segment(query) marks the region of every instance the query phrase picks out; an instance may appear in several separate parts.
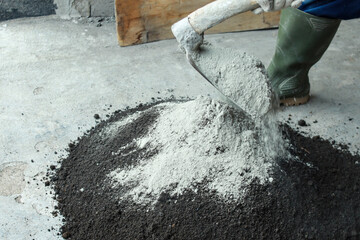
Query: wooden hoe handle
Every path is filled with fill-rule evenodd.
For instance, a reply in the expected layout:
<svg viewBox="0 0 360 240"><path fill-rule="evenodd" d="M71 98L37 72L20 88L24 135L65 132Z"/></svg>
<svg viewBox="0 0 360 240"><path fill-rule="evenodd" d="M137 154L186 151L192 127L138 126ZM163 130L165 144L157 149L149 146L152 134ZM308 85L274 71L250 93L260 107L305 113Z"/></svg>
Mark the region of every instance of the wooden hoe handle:
<svg viewBox="0 0 360 240"><path fill-rule="evenodd" d="M208 29L214 26L235 15L255 9L259 7L258 3L254 0L216 0L195 11L188 16L189 22L195 31L199 34L201 34Z"/></svg>

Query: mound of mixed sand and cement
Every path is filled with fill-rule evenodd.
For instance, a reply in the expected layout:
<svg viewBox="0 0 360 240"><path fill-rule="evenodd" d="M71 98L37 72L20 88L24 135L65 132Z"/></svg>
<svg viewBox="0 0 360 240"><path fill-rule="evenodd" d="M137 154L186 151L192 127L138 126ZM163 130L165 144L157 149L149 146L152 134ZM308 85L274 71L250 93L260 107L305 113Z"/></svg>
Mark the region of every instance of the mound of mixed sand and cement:
<svg viewBox="0 0 360 240"><path fill-rule="evenodd" d="M194 100L183 103L166 103L160 104L148 110L158 112L159 116L156 121L149 129L147 134L130 143L138 149L145 149L150 152L158 152L151 158L141 156L135 160L139 163L134 167L116 169L108 175L115 187L127 190L122 191L121 198L129 197L137 203L156 202L161 194L168 191L171 195L178 195L189 189L196 191L197 186L205 181L207 182L205 187L215 192L225 200L236 200L245 194L247 186L256 178L261 183L269 182L269 172L273 163L272 159L276 153L280 152L281 142L280 132L275 124L273 127L274 132L278 133L276 144L268 144L267 148L263 142L262 128L240 114L226 104L208 98L200 97ZM121 126L115 130L109 131L106 127L103 132L110 132L110 137L117 131L121 131ZM114 149L114 155L124 154L122 149ZM127 127L122 124L116 123L116 125Z"/></svg>
<svg viewBox="0 0 360 240"><path fill-rule="evenodd" d="M139 107L116 113L108 120L99 124L75 144L70 144L69 155L62 163L53 178L59 211L66 218L62 231L63 236L74 239L282 239L356 239L359 233L360 199L360 157L332 147L330 143L319 138L306 138L288 128L283 128L283 137L292 157L274 157L261 140L261 132L243 118L237 118L236 112L224 104L205 98L199 98L192 101L179 103L171 102ZM176 115L183 109L189 110L186 117ZM228 132L231 127L237 130Z"/></svg>

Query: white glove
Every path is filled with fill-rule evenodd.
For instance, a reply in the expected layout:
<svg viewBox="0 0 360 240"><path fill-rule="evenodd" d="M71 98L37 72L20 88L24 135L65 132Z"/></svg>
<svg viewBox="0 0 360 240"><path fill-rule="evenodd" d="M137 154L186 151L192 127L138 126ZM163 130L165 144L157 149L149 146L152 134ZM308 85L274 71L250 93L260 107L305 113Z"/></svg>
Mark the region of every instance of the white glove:
<svg viewBox="0 0 360 240"><path fill-rule="evenodd" d="M284 8L290 7L297 8L301 5L304 0L257 0L255 1L261 6L253 11L255 14L259 14L263 12L277 11Z"/></svg>

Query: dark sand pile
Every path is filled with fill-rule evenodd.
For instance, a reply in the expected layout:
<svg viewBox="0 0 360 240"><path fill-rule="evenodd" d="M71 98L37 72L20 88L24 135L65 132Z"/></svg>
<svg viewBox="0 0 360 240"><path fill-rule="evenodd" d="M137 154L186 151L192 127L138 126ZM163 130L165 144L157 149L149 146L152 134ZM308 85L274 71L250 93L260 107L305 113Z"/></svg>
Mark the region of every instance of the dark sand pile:
<svg viewBox="0 0 360 240"><path fill-rule="evenodd" d="M126 125L111 141L96 137L106 126L135 112L150 109L152 105L140 105L136 108L117 112L108 120L99 124L75 143L69 144L69 156L64 160L51 179L56 193L59 212L66 218L61 231L64 238L73 239L358 239L360 235L360 157L351 155L346 149L340 150L318 137L314 138L305 137L286 126L283 126L283 135L290 143L289 150L293 155L292 159L278 158L273 170L273 181L261 184L255 179L248 187L247 195L237 201L225 203L219 196L203 187L206 183L199 184L197 193L190 190L178 196L163 193L157 203L151 208L127 200L119 201L119 189L112 188L107 175L113 170L137 165L139 156L150 158L158 153L154 151L149 151L145 148L140 149L134 144L128 144L148 133L149 129L159 116L157 111L148 111ZM116 149L121 148L123 154L110 154Z"/></svg>

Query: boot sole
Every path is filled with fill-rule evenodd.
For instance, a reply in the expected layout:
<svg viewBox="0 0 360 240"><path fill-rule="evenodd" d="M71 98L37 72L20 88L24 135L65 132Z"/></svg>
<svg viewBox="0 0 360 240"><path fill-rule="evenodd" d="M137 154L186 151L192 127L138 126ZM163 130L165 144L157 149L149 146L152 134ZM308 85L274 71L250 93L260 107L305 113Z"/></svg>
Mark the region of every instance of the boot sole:
<svg viewBox="0 0 360 240"><path fill-rule="evenodd" d="M280 99L280 105L289 106L296 106L304 104L308 102L310 98L310 97L308 94L307 96L299 98L290 98Z"/></svg>

